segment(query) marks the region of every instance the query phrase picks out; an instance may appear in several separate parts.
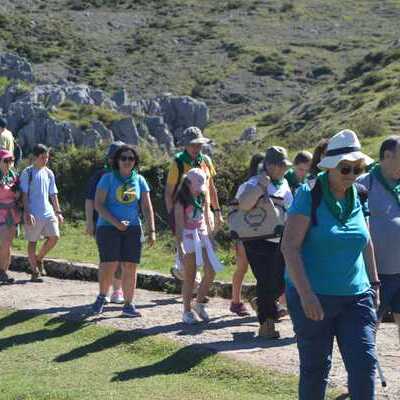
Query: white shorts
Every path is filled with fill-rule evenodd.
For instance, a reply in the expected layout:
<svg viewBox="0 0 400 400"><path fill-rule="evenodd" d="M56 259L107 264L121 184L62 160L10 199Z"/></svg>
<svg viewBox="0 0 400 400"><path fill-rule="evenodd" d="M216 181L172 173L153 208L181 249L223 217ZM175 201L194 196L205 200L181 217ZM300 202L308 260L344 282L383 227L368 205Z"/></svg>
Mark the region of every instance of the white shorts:
<svg viewBox="0 0 400 400"><path fill-rule="evenodd" d="M60 237L58 219L54 216L44 219L35 219L35 224L31 225L24 224L25 235L25 239L30 242L35 242L39 241L43 237Z"/></svg>

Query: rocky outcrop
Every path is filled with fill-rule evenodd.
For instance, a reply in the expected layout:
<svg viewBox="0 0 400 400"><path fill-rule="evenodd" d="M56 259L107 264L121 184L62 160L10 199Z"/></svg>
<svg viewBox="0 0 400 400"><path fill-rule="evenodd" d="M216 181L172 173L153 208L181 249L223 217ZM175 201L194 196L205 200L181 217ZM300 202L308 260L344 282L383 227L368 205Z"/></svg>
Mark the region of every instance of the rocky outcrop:
<svg viewBox="0 0 400 400"><path fill-rule="evenodd" d="M167 94L151 99L131 100L125 88L118 89L111 97L104 91L82 84L76 84L63 80L53 83L35 84L31 66L26 60L9 53L0 55L0 76L5 76L11 81L0 96L0 115L7 117L9 128L18 139L24 152L29 152L36 143L40 142L53 147L71 145L92 147L116 139L131 144L137 145L140 138L160 147L164 151L173 152L176 144L180 143L182 133L188 126L197 126L204 130L209 118L208 109L206 104L187 96L178 97ZM108 111L114 113L107 126L89 116L89 125L85 113L104 113ZM63 115L75 115L68 120L61 120ZM30 82L30 84L20 84L21 80ZM117 114L121 116L119 120L114 119ZM78 123L81 118L85 123ZM58 112L60 108L66 112Z"/></svg>
<svg viewBox="0 0 400 400"><path fill-rule="evenodd" d="M34 77L32 67L30 63L25 59L11 53L0 54L0 76L4 76L10 79L14 79L21 80L29 82L34 82Z"/></svg>

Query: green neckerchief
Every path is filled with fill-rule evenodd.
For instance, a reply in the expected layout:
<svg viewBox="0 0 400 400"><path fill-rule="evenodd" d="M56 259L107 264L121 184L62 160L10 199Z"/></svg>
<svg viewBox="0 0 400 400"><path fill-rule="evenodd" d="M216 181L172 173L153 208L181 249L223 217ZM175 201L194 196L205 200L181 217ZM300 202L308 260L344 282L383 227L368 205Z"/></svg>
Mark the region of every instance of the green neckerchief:
<svg viewBox="0 0 400 400"><path fill-rule="evenodd" d="M193 207L193 213L192 217L194 218L198 215L202 215L203 213L203 209L205 198L205 196L202 192L200 195L195 198L194 196L191 196L191 204Z"/></svg>
<svg viewBox="0 0 400 400"><path fill-rule="evenodd" d="M133 169L130 175L126 177L121 176L121 175L118 170L113 170L113 173L114 175L122 184L123 191L127 191L128 188L134 186L136 182L138 174L136 170L137 169Z"/></svg>
<svg viewBox="0 0 400 400"><path fill-rule="evenodd" d="M387 191L395 198L399 205L400 205L400 181L397 181L397 184L394 185L389 183L382 174L381 168L382 167L378 164L371 169L371 172Z"/></svg>
<svg viewBox="0 0 400 400"><path fill-rule="evenodd" d="M332 214L341 224L345 224L351 215L355 206L356 194L356 189L353 184L346 192L345 197L345 205L343 206L333 195L329 187L328 176L328 172L323 172L318 175L318 179L321 185L323 198L328 208Z"/></svg>
<svg viewBox="0 0 400 400"><path fill-rule="evenodd" d="M271 179L271 183L278 189L282 186L284 182L284 178L280 178L282 179Z"/></svg>
<svg viewBox="0 0 400 400"><path fill-rule="evenodd" d="M16 176L14 172L10 169L7 175L3 175L3 173L0 169L0 185L2 186L6 186L4 185L10 186L14 183Z"/></svg>
<svg viewBox="0 0 400 400"><path fill-rule="evenodd" d="M182 152L181 152L176 155L176 158L180 160L183 163L185 163L189 165L193 168L200 168L202 163L204 160L204 156L201 152L197 155L195 159L192 159L188 152L186 150Z"/></svg>

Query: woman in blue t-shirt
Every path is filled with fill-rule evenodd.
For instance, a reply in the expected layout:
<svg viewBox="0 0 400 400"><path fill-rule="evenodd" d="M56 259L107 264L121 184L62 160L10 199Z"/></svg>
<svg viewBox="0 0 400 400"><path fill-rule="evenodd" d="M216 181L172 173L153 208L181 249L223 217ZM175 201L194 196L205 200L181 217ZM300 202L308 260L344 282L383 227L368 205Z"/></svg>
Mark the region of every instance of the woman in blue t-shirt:
<svg viewBox="0 0 400 400"><path fill-rule="evenodd" d="M313 183L303 185L298 191L291 207L282 243L282 250L287 266L288 275L286 293L289 311L297 337L300 362L299 400L324 400L331 362L333 343L336 338L348 375L349 392L352 400L375 400L374 392L376 363L375 346L376 315L375 310L379 285L372 245L361 202L354 181L372 160L362 152L357 136L351 130L343 130L330 139L325 156L317 166L323 171Z"/></svg>
<svg viewBox="0 0 400 400"><path fill-rule="evenodd" d="M94 313L101 313L106 302L106 294L111 284L114 273L120 262L122 266L122 285L124 298L123 315L130 317L137 317L141 316L133 304L134 292L136 285L136 273L137 267L140 262L142 244L141 240L142 232L140 217L140 211L142 210L148 225L149 239L149 246L153 245L155 241L155 227L153 209L149 193L150 189L144 177L138 174L139 156L135 148L129 145L123 145L116 151L113 159L112 172L104 174L97 185L95 199L95 208L99 215L96 228L96 237L100 258L99 284L100 292L93 306Z"/></svg>

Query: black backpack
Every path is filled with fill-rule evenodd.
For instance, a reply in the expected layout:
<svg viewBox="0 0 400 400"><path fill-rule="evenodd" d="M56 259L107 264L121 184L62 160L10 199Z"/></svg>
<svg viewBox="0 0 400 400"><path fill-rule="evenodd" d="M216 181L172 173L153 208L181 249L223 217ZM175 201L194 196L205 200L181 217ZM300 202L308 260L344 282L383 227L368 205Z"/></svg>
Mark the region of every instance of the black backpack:
<svg viewBox="0 0 400 400"><path fill-rule="evenodd" d="M322 187L320 181L317 179L315 179L315 183L311 190L311 222L312 226L318 226L317 215L317 210L321 202L322 198ZM364 206L368 199L368 192L367 188L363 185L359 183L354 183L362 206ZM369 216L367 215L363 214L366 216Z"/></svg>

